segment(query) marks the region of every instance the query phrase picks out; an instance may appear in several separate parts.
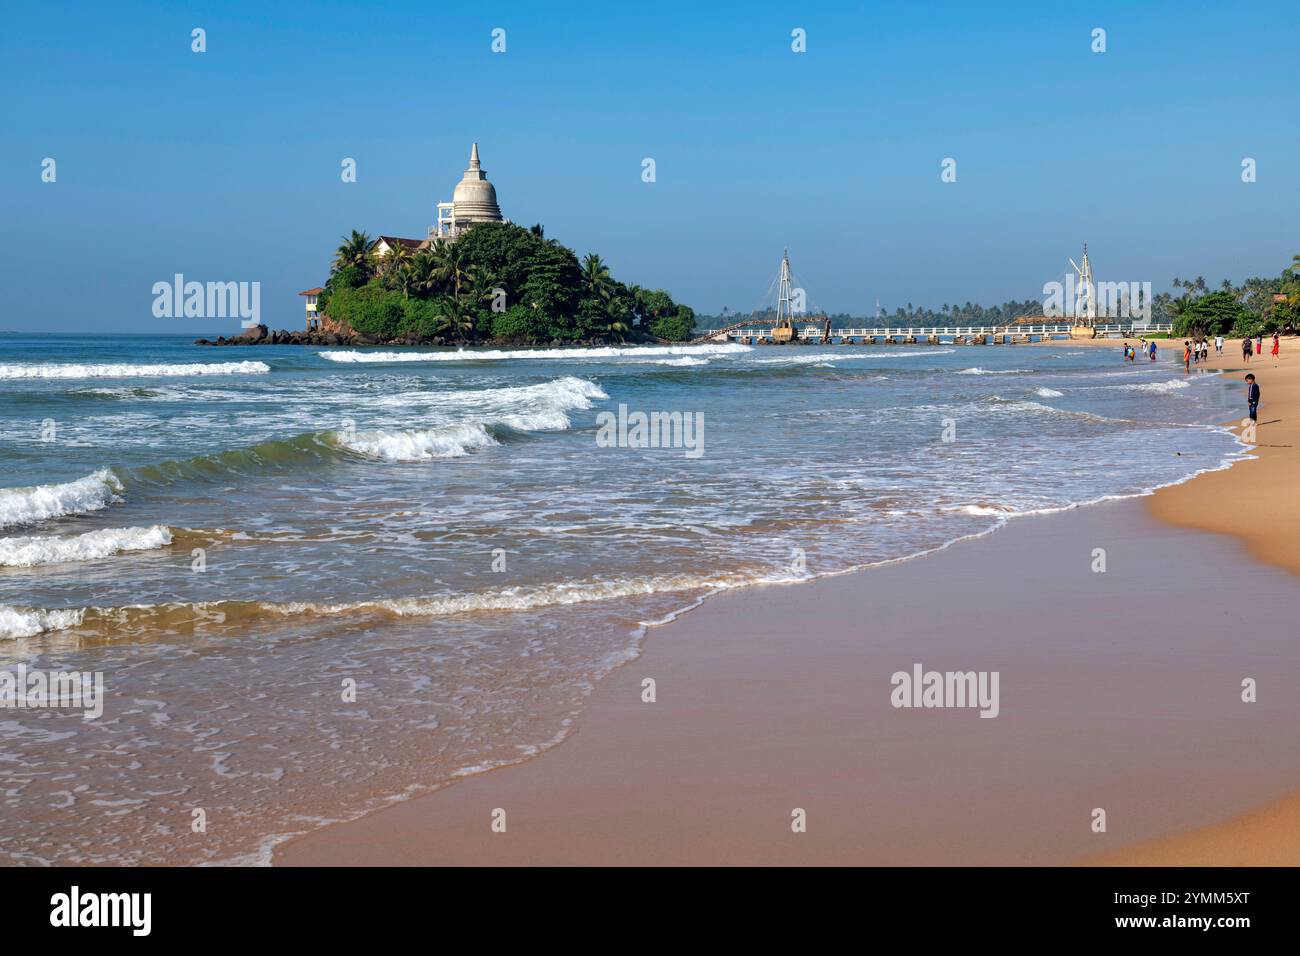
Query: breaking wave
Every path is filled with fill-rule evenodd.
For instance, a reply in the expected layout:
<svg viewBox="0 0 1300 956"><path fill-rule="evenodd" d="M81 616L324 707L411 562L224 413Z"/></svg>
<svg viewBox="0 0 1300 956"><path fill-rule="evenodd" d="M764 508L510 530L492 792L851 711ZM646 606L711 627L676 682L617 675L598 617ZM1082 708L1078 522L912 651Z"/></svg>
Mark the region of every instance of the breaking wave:
<svg viewBox="0 0 1300 956"><path fill-rule="evenodd" d="M26 609L0 604L0 639L11 639L31 637L47 632L57 631L79 626L84 616L84 610L54 610Z"/></svg>
<svg viewBox="0 0 1300 956"><path fill-rule="evenodd" d="M461 457L473 450L500 444L481 423L451 425L440 428L420 430L377 430L352 434L334 432L334 439L342 446L356 453L381 460L399 462Z"/></svg>
<svg viewBox="0 0 1300 956"><path fill-rule="evenodd" d="M1100 387L1154 393L1168 393L1191 386L1186 380L1173 379L1160 382L1106 386Z"/></svg>
<svg viewBox="0 0 1300 956"><path fill-rule="evenodd" d="M259 361L242 361L238 362L173 364L0 364L0 379L66 379L89 378L169 377L211 375L261 374L271 371L269 366Z"/></svg>
<svg viewBox="0 0 1300 956"><path fill-rule="evenodd" d="M746 364L762 365L773 364L819 364L823 363L856 360L871 360L885 358L901 358L921 356L929 356L952 353L956 349L931 347L923 351L895 351L887 349L862 352L839 352L831 353L825 352L809 355L797 354L757 358Z"/></svg>
<svg viewBox="0 0 1300 956"><path fill-rule="evenodd" d="M753 351L751 346L717 343L699 345L529 349L507 350L486 349L481 351L464 349L435 352L410 352L324 351L316 353L326 360L343 363L384 363L462 361L495 361L517 359L560 359L571 360L663 356L703 356L737 354Z"/></svg>
<svg viewBox="0 0 1300 956"><path fill-rule="evenodd" d="M98 632L138 631L156 634L171 630L188 630L198 627L225 627L239 632L253 620L302 616L371 615L381 617L440 617L484 611L517 611L594 602L670 592L713 592L762 583L790 583L804 576L729 573L706 576L687 574L650 576L626 579L579 581L474 593L333 603L315 602L282 603L222 601L60 609L53 610L0 605L0 637L9 639L74 628Z"/></svg>
<svg viewBox="0 0 1300 956"><path fill-rule="evenodd" d="M172 533L165 525L98 530L71 537L41 536L16 537L0 539L0 567L25 567L95 560L121 552L160 549L172 543Z"/></svg>
<svg viewBox="0 0 1300 956"><path fill-rule="evenodd" d="M123 489L122 484L110 469L102 469L84 477L67 483L0 489L0 528L104 509L115 500Z"/></svg>

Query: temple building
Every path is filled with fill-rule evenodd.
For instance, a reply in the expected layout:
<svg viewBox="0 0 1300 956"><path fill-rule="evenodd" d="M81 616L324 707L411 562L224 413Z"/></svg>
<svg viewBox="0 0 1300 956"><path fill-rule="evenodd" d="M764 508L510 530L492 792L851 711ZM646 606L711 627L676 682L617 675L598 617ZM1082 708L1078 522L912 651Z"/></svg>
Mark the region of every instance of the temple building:
<svg viewBox="0 0 1300 956"><path fill-rule="evenodd" d="M452 242L474 224L482 222L510 222L503 217L497 200L496 191L480 164L477 143L471 146L469 165L454 189L451 202L437 202L437 223L429 228L427 238L421 239L384 235L378 236L371 247L375 260L382 262L396 246L403 246L410 255L443 242ZM309 332L327 330L318 311L317 297L324 289L317 288L298 293L306 299L306 327Z"/></svg>
<svg viewBox="0 0 1300 956"><path fill-rule="evenodd" d="M496 190L481 167L477 146L474 142L471 149L469 165L460 181L455 187L451 201L437 203L437 223L429 229L429 243L456 238L461 232L478 222L505 222L497 201Z"/></svg>

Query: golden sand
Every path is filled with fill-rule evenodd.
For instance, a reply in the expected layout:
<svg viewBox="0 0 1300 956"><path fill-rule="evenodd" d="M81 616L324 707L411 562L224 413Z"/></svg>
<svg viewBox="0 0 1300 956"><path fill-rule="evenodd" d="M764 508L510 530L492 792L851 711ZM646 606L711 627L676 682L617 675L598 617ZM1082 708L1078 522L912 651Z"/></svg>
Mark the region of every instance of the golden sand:
<svg viewBox="0 0 1300 956"><path fill-rule="evenodd" d="M1224 369L1226 374L1242 380L1247 372L1255 373L1261 392L1255 460L1243 462L1228 470L1206 474L1190 482L1161 490L1149 500L1150 511L1159 519L1185 527L1233 536L1242 540L1253 558L1300 574L1300 460L1300 414L1293 413L1300 405L1300 338L1283 337L1277 359L1271 356L1271 337L1264 338L1265 354L1243 363L1239 338L1226 341L1223 358L1213 356L1203 367ZM1300 798L1300 794L1218 825L1098 858L1095 862L1104 865L1300 865ZM1181 349L1181 342L1159 340L1158 348ZM1121 347L1115 340L1095 340L1087 345ZM1242 406L1245 414L1244 380Z"/></svg>

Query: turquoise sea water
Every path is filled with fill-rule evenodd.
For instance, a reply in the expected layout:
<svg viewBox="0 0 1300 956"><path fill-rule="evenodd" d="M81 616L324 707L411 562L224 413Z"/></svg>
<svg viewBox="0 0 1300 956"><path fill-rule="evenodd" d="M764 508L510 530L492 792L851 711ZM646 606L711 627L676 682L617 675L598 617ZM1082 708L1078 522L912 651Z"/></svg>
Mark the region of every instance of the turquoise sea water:
<svg viewBox="0 0 1300 956"><path fill-rule="evenodd" d="M0 860L11 863L260 861L277 839L484 768L529 756L564 735L596 678L637 653L645 629L717 589L824 574L921 553L1026 514L1145 491L1227 463L1242 450L1218 423L1239 413L1239 384L1162 361L1123 363L1117 347L723 346L525 352L268 347L200 348L187 337L76 337L0 335L0 665L104 672L105 716L92 722L65 711L0 711L0 788L6 817L25 824L0 830ZM701 448L605 447L598 415L625 410L703 416ZM219 824L191 833L194 807Z"/></svg>

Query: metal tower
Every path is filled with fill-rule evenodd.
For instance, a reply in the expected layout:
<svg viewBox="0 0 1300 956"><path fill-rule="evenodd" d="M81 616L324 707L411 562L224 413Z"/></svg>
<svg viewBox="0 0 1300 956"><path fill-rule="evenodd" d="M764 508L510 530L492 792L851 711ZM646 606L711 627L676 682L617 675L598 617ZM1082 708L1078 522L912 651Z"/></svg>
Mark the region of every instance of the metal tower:
<svg viewBox="0 0 1300 956"><path fill-rule="evenodd" d="M1094 323L1096 316L1095 285L1085 242L1083 247L1082 264L1076 264L1072 258L1068 259L1078 276L1075 297L1075 318L1089 325Z"/></svg>
<svg viewBox="0 0 1300 956"><path fill-rule="evenodd" d="M780 270L778 290L776 322L776 328L788 327L793 323L792 286L788 249L783 252L783 257Z"/></svg>

